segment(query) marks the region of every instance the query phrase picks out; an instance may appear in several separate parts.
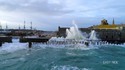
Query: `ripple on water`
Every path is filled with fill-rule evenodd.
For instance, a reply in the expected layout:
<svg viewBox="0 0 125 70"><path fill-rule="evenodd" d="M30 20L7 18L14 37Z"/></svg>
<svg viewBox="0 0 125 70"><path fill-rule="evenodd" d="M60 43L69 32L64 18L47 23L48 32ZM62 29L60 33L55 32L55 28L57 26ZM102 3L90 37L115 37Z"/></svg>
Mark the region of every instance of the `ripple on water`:
<svg viewBox="0 0 125 70"><path fill-rule="evenodd" d="M52 66L51 70L92 70L89 68L80 68L73 66L67 65L63 65L65 66Z"/></svg>
<svg viewBox="0 0 125 70"><path fill-rule="evenodd" d="M105 65L101 63L105 60L104 59L110 60L108 59L116 60L120 63L114 66L118 70L118 68L122 68L125 64L125 53L125 49L118 47L110 47L112 46L96 49L82 50L77 48L71 49L67 48L69 47L63 48L47 48L47 47L43 49L44 48L35 48L35 47L31 49L31 51L26 52L28 51L24 49L26 48L21 48L21 45L20 47L21 50L16 49L19 51L12 51L12 53L8 53L2 54L0 52L0 70L42 70L40 69L45 70L103 70L100 68L105 68L106 70L110 68L114 68L113 63L112 65L110 64ZM18 47L19 46L15 47L18 48ZM119 57L119 58L117 57L118 55ZM27 46L22 46L25 47ZM11 48L10 51L12 48L11 46ZM125 69L120 69L123 70ZM106 58L107 57L109 58Z"/></svg>

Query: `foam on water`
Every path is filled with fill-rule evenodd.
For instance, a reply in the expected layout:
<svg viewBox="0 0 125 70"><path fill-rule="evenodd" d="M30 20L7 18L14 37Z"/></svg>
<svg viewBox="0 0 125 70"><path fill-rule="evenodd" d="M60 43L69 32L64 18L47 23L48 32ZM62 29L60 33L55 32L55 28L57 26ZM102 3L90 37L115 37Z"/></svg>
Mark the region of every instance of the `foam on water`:
<svg viewBox="0 0 125 70"><path fill-rule="evenodd" d="M19 39L13 39L12 42L14 43L4 43L0 49L0 52L14 52L19 50L23 50L28 48L27 45L29 44L25 43L19 43Z"/></svg>
<svg viewBox="0 0 125 70"><path fill-rule="evenodd" d="M44 49L49 48L58 48L62 49L60 48L64 49L77 50L85 50L96 49L100 48L98 46L90 45L89 47L85 47L85 45L83 44L71 44L63 45L65 44L61 45L56 45L50 44L46 44L36 43L38 44L33 44L32 47L34 48L38 48L38 49L40 48Z"/></svg>
<svg viewBox="0 0 125 70"><path fill-rule="evenodd" d="M110 44L98 45L92 45L92 44L88 46L90 47L85 47L85 45L83 44L78 44L80 43L76 44L70 44L64 45L66 44L58 45L59 44L55 45L51 44L46 44L36 43L32 45L34 49L35 48L43 48L41 49L50 48L63 48L75 50L75 49L84 50L97 49L100 47L114 46L118 46L125 47L125 44L118 45L114 44ZM21 50L27 50L28 48L28 43L19 43L19 39L13 39L13 43L4 43L0 49L0 52L13 52ZM60 40L64 39L65 38L60 38Z"/></svg>

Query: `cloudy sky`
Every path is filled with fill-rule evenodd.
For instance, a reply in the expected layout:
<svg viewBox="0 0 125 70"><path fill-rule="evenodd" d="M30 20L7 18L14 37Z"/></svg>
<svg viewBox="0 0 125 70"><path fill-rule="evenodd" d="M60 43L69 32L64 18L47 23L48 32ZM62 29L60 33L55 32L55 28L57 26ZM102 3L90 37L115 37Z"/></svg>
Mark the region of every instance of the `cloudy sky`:
<svg viewBox="0 0 125 70"><path fill-rule="evenodd" d="M92 25L96 25L100 23L100 20L104 18L107 19L108 19L109 23L111 23L113 18L114 18L116 23L118 24L123 23L125 23L125 0L119 0L121 1L115 0L0 0L0 21L4 29L6 25L7 24L9 28L18 28L20 24L21 28L23 28L24 20L26 21L26 27L29 28L31 20L33 24L33 28L44 30L57 30L58 26L67 27L73 26L72 25L72 20L75 20L77 25L80 27L88 27Z"/></svg>

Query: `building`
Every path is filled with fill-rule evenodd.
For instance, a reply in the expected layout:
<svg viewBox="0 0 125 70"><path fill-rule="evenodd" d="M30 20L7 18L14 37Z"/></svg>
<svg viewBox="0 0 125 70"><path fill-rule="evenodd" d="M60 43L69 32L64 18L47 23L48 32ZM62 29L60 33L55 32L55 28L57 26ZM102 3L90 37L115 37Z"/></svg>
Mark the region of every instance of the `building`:
<svg viewBox="0 0 125 70"><path fill-rule="evenodd" d="M94 26L93 26L89 28L98 29L116 29L120 30L124 28L125 26L119 24L118 26L118 24L116 25L114 20L113 18L112 24L109 24L107 20L105 19L104 18L101 22L101 24Z"/></svg>

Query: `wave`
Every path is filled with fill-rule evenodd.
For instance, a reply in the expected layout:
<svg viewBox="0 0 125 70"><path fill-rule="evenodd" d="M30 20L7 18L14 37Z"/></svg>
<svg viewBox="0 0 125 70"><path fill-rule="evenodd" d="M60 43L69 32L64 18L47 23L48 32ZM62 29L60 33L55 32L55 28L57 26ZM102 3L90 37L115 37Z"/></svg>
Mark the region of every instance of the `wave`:
<svg viewBox="0 0 125 70"><path fill-rule="evenodd" d="M26 43L21 43L17 42L20 40L16 39L16 41L14 38L13 43L5 43L1 46L3 47L0 47L0 53L5 52L9 52L7 53L11 52L14 52L19 50L23 50L28 48L28 44Z"/></svg>
<svg viewBox="0 0 125 70"><path fill-rule="evenodd" d="M124 47L125 49L125 44L118 45L116 44L111 44L97 45L90 45L87 47L86 47L82 44L73 44L63 45L59 45L53 44L55 45L51 44L46 44L38 43L34 43L32 46L32 48L40 48L44 49L49 47L50 48L63 48L73 50L85 50L98 49L101 47L105 47L114 46ZM1 46L3 47L0 47L0 52L14 52L20 50L29 50L28 45L28 43L21 43L20 44L19 39L13 39L13 41L12 39L13 43L5 43Z"/></svg>

